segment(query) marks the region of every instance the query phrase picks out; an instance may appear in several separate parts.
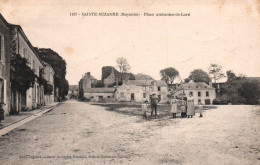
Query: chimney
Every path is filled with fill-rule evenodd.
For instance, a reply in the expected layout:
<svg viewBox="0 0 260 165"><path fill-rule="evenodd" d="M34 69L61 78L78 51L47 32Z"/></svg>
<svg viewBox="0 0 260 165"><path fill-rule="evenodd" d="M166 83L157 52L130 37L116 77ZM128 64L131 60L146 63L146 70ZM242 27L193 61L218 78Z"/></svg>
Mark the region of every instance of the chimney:
<svg viewBox="0 0 260 165"><path fill-rule="evenodd" d="M212 86L212 81L210 79L209 86L213 87Z"/></svg>

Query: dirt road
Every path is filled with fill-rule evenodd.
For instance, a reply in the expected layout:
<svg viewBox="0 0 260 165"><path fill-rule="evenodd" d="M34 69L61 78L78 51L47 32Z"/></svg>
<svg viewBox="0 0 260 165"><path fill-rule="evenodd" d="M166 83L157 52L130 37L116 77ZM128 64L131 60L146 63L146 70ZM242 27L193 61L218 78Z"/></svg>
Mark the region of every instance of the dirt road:
<svg viewBox="0 0 260 165"><path fill-rule="evenodd" d="M260 164L260 141L259 137L260 123L260 106L220 106L216 109L205 111L203 119L197 115L191 119L175 119L166 118L147 121L138 116L130 116L108 111L103 107L76 102L68 101L51 111L0 138L0 164L105 164L206 164L222 164L233 165L244 164Z"/></svg>

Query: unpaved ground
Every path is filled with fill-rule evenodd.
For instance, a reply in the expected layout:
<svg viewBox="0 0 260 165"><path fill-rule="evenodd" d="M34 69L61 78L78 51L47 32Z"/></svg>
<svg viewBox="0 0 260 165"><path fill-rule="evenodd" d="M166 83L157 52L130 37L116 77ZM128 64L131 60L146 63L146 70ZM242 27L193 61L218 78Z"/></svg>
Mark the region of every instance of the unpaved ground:
<svg viewBox="0 0 260 165"><path fill-rule="evenodd" d="M199 118L197 114L193 119L178 119L174 120L168 118L154 119L150 121L143 120L140 116L132 116L104 110L104 107L75 102L67 102L54 109L54 110L36 119L0 138L0 164L197 164L235 164L260 164L260 141L259 137L260 119L260 106L220 106L216 109L206 111L203 118Z"/></svg>

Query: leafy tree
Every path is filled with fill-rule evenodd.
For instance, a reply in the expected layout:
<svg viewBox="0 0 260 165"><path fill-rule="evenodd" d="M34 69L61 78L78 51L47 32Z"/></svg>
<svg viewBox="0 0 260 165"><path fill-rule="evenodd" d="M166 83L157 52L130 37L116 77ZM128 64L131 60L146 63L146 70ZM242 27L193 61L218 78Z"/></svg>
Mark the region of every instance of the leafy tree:
<svg viewBox="0 0 260 165"><path fill-rule="evenodd" d="M131 68L126 58L122 57L118 58L117 57L116 63L117 61L117 65L121 74L121 83L123 80L123 74L128 72Z"/></svg>
<svg viewBox="0 0 260 165"><path fill-rule="evenodd" d="M232 104L256 104L258 99L260 98L260 89L259 85L257 81L250 81L250 79L247 79L245 75L241 74L240 73L237 77L236 74L234 72L229 70L229 71L226 72L228 79L224 86L222 87L219 98L222 99L230 100Z"/></svg>
<svg viewBox="0 0 260 165"><path fill-rule="evenodd" d="M54 92L55 96L59 96L64 99L65 97L68 93L69 86L68 82L65 78L66 74L66 61L57 53L51 49L45 48L35 48L39 55L42 60L49 64L53 68L55 72L54 79L55 88L58 88L59 94L58 92L57 94L55 89Z"/></svg>
<svg viewBox="0 0 260 165"><path fill-rule="evenodd" d="M231 70L228 70L227 72L226 70L226 74L228 79L227 81L231 81L237 78L235 73Z"/></svg>
<svg viewBox="0 0 260 165"><path fill-rule="evenodd" d="M211 64L209 68L209 75L212 75L215 82L216 84L216 81L225 76L224 75L222 72L222 66L215 64Z"/></svg>
<svg viewBox="0 0 260 165"><path fill-rule="evenodd" d="M184 81L186 83L187 83L191 80L189 78L185 78Z"/></svg>
<svg viewBox="0 0 260 165"><path fill-rule="evenodd" d="M247 80L247 81L244 82L238 90L240 95L244 98L245 98L247 104L257 104L257 100L259 99L260 93L260 87L257 81L253 81L251 82Z"/></svg>
<svg viewBox="0 0 260 165"><path fill-rule="evenodd" d="M209 84L210 80L211 80L208 74L204 71L200 69L195 69L195 70L191 72L189 77L188 78L193 81L196 82L204 82L208 84Z"/></svg>
<svg viewBox="0 0 260 165"><path fill-rule="evenodd" d="M27 64L27 60L19 55L17 54L12 54L11 57L11 66L10 79L12 86L12 88L17 90L20 92L24 92L34 85L35 81L37 77L35 74Z"/></svg>
<svg viewBox="0 0 260 165"><path fill-rule="evenodd" d="M162 69L160 72L161 78L163 80L168 84L173 84L174 79L178 76L179 76L179 70L178 72L175 68L171 67L167 67L169 68Z"/></svg>

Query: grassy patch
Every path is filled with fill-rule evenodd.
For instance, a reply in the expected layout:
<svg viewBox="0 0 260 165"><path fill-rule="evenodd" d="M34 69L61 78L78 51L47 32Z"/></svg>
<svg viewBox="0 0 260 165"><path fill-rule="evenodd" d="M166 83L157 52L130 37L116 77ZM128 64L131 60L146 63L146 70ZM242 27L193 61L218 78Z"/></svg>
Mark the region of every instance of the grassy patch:
<svg viewBox="0 0 260 165"><path fill-rule="evenodd" d="M141 116L143 115L143 111L141 108L141 104L135 103L130 103L125 102L121 103L106 103L108 104L102 103L95 103L91 105L96 105L104 107L106 107L106 110L111 111L117 112L123 114L133 116ZM162 118L172 116L171 111L170 113L171 107L171 105L169 104L159 104L157 107L157 113L159 116L159 118ZM203 106L204 108L204 110L215 109L218 107L214 106ZM149 108L147 110L147 116L150 116L151 110L150 105ZM195 112L198 108L197 105L196 107L195 105Z"/></svg>

